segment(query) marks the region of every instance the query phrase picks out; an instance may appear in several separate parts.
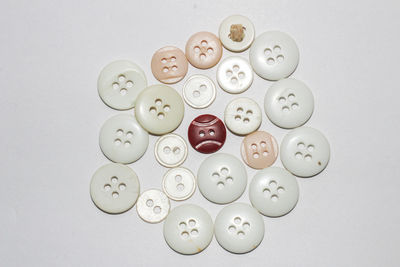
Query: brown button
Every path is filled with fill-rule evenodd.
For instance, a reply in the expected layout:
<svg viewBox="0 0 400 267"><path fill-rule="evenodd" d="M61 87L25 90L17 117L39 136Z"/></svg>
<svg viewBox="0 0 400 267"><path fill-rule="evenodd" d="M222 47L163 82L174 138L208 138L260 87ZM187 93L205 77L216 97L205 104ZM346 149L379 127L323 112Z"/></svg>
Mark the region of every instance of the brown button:
<svg viewBox="0 0 400 267"><path fill-rule="evenodd" d="M151 65L152 72L156 79L161 82L169 84L178 82L184 78L188 70L188 63L185 55L182 50L176 47L171 46L167 46L160 49L155 52L152 58Z"/></svg>
<svg viewBox="0 0 400 267"><path fill-rule="evenodd" d="M200 32L191 36L187 42L186 47L185 53L188 60L194 67L202 69L206 69L210 68L214 66L218 63L221 58L222 54L222 46L220 41L218 37L212 33L208 32Z"/></svg>
<svg viewBox="0 0 400 267"><path fill-rule="evenodd" d="M272 165L276 161L278 154L278 145L276 140L273 136L266 132L262 131L257 131L246 136L242 142L241 149L241 154L244 161L247 165L253 168L257 169L261 169L266 168Z"/></svg>

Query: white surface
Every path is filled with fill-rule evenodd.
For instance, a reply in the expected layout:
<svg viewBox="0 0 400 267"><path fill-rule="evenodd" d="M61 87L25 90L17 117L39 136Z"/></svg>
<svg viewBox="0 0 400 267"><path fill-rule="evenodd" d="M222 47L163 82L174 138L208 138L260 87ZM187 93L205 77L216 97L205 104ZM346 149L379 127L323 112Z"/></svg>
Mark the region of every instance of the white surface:
<svg viewBox="0 0 400 267"><path fill-rule="evenodd" d="M220 25L219 30L219 37L223 46L227 49L234 52L238 52L243 51L249 48L253 41L255 37L255 31L253 23L246 17L241 15L233 15L224 19ZM244 29L244 36L242 41L236 41L232 40L230 36L231 32L231 25L241 25Z"/></svg>
<svg viewBox="0 0 400 267"><path fill-rule="evenodd" d="M0 168L1 175L0 198L0 256L3 266L166 266L264 266L267 258L269 266L398 267L400 263L398 250L400 217L399 110L398 67L400 57L399 18L400 2L386 0L379 2L369 0L303 1L262 0L246 1L95 1L26 1L2 0L0 4L0 87L1 153ZM190 35L201 30L216 32L224 17L238 13L248 16L255 25L256 34L275 29L287 32L296 39L302 57L293 77L305 82L313 91L315 99L315 112L307 124L324 132L331 145L331 160L327 168L317 177L298 180L301 196L295 209L286 216L275 219L264 217L266 236L258 248L246 255L234 255L223 250L214 239L205 251L195 256L184 257L171 250L164 241L161 224L148 224L139 219L134 209L117 216L108 215L97 209L90 199L89 186L92 175L101 166L109 162L102 154L98 145L99 130L105 120L118 112L105 106L98 95L96 82L101 69L112 60L127 59L134 61L144 69L150 85L158 82L151 74L150 63L153 52L163 45L174 44L182 49ZM166 170L156 162L152 149L158 137L150 136L150 146L142 159L130 165L138 175L143 190L161 187L162 176ZM265 93L272 83L255 76L252 87L240 96L253 97L261 107ZM210 203L197 190L191 199L182 203L196 203L208 211L213 219L223 206ZM218 89L217 98L208 111L222 117L226 104L236 97ZM220 151L240 157L241 138L228 132L226 143ZM194 117L206 111L185 107L186 115L177 132L187 140L187 127ZM184 165L196 173L200 164L208 155L197 153L189 146L189 157ZM273 134L279 143L288 131L274 126L264 115L261 129ZM215 68L205 71L189 68L189 76L197 73L206 74L215 81ZM247 189L239 201L249 203ZM185 79L173 86L180 93ZM246 166L250 178L257 172ZM171 201L172 208L182 204ZM223 58L232 54L224 50ZM282 166L279 158L274 166ZM248 51L240 56L247 57Z"/></svg>
<svg viewBox="0 0 400 267"><path fill-rule="evenodd" d="M154 151L155 157L160 164L166 167L176 167L182 164L186 160L188 153L188 149L186 141L180 136L176 134L167 134L160 137L156 142L154 147Z"/></svg>
<svg viewBox="0 0 400 267"><path fill-rule="evenodd" d="M216 78L220 87L224 90L229 93L236 94L241 93L247 90L252 84L254 75L251 67L246 58L237 56L234 56L222 59L217 68L217 76Z"/></svg>
<svg viewBox="0 0 400 267"><path fill-rule="evenodd" d="M261 124L262 118L262 113L260 108L258 104L253 100L249 98L243 97L239 97L229 102L225 109L224 114L224 121L227 128L232 132L239 135L246 135L253 132L257 130Z"/></svg>
<svg viewBox="0 0 400 267"><path fill-rule="evenodd" d="M165 174L163 178L162 185L163 190L169 198L178 201L186 200L192 196L196 188L196 179L193 173L189 169L182 167L179 167L168 170Z"/></svg>
<svg viewBox="0 0 400 267"><path fill-rule="evenodd" d="M145 221L149 223L158 223L165 219L169 213L170 209L170 203L169 199L164 192L156 189L151 189L142 193L139 197L136 205L136 209L139 216Z"/></svg>
<svg viewBox="0 0 400 267"><path fill-rule="evenodd" d="M182 93L184 99L187 104L194 108L205 108L211 105L214 101L216 97L216 87L213 81L208 77L204 75L192 75L186 81L183 86Z"/></svg>

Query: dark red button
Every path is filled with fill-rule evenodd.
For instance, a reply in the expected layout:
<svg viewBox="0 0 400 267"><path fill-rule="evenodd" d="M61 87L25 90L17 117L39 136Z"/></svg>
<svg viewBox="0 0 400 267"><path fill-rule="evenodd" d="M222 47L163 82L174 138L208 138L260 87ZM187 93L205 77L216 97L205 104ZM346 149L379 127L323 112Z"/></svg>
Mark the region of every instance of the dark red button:
<svg viewBox="0 0 400 267"><path fill-rule="evenodd" d="M205 114L206 115L201 115L194 119L189 126L188 131L188 138L190 143L194 149L202 153L212 153L218 151L223 145L225 141L226 137L226 129L224 123L220 119L213 115Z"/></svg>

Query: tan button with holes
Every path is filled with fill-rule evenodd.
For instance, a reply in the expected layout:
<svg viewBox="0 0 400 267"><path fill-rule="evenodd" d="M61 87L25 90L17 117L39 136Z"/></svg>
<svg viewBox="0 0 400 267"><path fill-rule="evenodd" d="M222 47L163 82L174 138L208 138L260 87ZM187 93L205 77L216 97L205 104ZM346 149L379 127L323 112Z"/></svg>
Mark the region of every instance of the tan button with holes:
<svg viewBox="0 0 400 267"><path fill-rule="evenodd" d="M194 67L202 69L206 69L210 68L214 66L218 63L222 56L222 46L220 41L218 37L212 33L208 32L198 32L190 37L186 45L185 53L188 60Z"/></svg>
<svg viewBox="0 0 400 267"><path fill-rule="evenodd" d="M258 131L253 133L246 136L242 142L241 149L241 154L244 161L247 165L253 168L258 169L263 169L268 167L272 165L276 161L278 154L278 144L276 140L273 136L266 132L262 131Z"/></svg>
<svg viewBox="0 0 400 267"><path fill-rule="evenodd" d="M188 63L185 55L182 50L176 47L171 46L167 46L160 49L156 51L152 58L151 65L152 72L156 79L164 83L170 84L178 82L184 78L188 70Z"/></svg>

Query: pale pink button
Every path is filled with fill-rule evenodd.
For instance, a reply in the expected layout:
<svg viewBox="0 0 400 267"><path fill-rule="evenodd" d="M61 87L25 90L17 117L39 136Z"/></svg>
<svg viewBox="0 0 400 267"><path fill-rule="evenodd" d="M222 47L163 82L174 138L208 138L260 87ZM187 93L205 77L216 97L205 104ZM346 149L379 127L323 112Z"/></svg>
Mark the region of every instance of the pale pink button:
<svg viewBox="0 0 400 267"><path fill-rule="evenodd" d="M276 161L278 154L278 145L276 140L273 136L266 132L262 131L257 131L246 136L242 142L241 149L241 154L244 161L247 165L253 168L258 169L263 169L268 167L272 165Z"/></svg>
<svg viewBox="0 0 400 267"><path fill-rule="evenodd" d="M188 70L188 63L185 55L182 50L176 47L171 46L167 46L160 49L155 52L152 58L151 65L152 72L156 79L161 82L169 84L178 82L184 78Z"/></svg>
<svg viewBox="0 0 400 267"><path fill-rule="evenodd" d="M186 48L185 52L188 60L194 67L202 69L206 69L210 68L214 66L218 63L222 56L222 46L220 41L218 37L212 33L208 32L200 32L191 36L186 44Z"/></svg>

